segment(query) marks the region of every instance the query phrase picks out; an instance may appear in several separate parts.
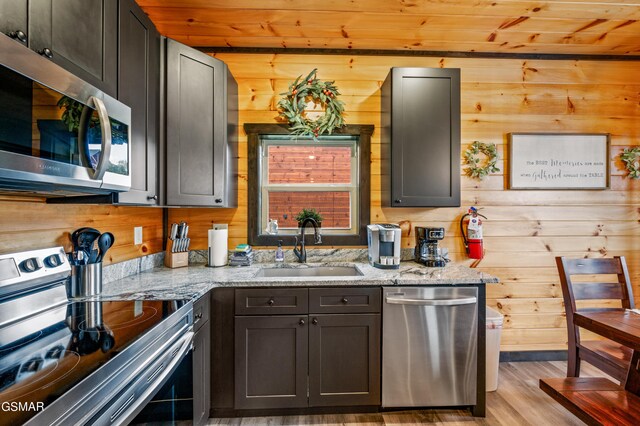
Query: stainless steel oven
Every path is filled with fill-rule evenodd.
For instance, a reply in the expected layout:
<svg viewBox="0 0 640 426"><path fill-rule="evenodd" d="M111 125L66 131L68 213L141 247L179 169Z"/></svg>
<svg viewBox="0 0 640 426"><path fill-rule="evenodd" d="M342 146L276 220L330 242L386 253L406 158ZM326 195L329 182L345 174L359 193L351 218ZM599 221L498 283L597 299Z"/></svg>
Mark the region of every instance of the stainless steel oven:
<svg viewBox="0 0 640 426"><path fill-rule="evenodd" d="M54 194L79 193L95 194L129 190L131 184L130 108L17 42L0 33L0 189Z"/></svg>
<svg viewBox="0 0 640 426"><path fill-rule="evenodd" d="M0 425L123 425L143 421L143 414L153 421L168 421L193 418L191 380L192 373L193 305L190 300L141 300L67 299L66 287L69 283L70 267L62 247L0 255Z"/></svg>

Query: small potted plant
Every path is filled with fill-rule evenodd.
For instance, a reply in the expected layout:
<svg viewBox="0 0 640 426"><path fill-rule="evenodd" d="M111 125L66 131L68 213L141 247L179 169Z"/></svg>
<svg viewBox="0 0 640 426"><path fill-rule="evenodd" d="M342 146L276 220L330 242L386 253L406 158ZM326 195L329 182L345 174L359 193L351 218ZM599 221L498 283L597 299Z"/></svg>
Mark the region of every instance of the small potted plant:
<svg viewBox="0 0 640 426"><path fill-rule="evenodd" d="M321 214L313 208L309 209L304 208L296 215L295 219L297 220L299 229L302 226L304 221L309 218L313 219L317 223L318 227L321 227L322 219L323 219Z"/></svg>

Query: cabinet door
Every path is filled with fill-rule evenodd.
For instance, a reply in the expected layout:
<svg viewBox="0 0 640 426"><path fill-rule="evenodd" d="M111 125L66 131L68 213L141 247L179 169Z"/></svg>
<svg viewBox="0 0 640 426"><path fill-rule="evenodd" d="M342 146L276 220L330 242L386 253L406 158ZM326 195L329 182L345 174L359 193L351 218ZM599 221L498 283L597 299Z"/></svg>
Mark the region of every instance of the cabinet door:
<svg viewBox="0 0 640 426"><path fill-rule="evenodd" d="M380 314L329 314L327 315L310 315L309 346L309 406L375 405L380 405Z"/></svg>
<svg viewBox="0 0 640 426"><path fill-rule="evenodd" d="M224 199L226 140L226 106L225 97L226 65L217 59L170 39L167 39L166 70L166 204L172 206L220 206L227 202Z"/></svg>
<svg viewBox="0 0 640 426"><path fill-rule="evenodd" d="M193 424L196 425L206 424L209 414L209 409L211 396L210 391L210 372L211 368L210 335L211 330L209 321L206 321L195 334L194 339L193 362L193 385L194 389L193 396Z"/></svg>
<svg viewBox="0 0 640 426"><path fill-rule="evenodd" d="M308 317L304 315L293 315L289 316L259 316L235 318L235 409L286 408L304 407L308 406L307 391L308 346Z"/></svg>
<svg viewBox="0 0 640 426"><path fill-rule="evenodd" d="M29 37L28 18L28 0L0 0L0 32L1 32L15 39L18 39L18 35L22 38L21 42L26 45Z"/></svg>
<svg viewBox="0 0 640 426"><path fill-rule="evenodd" d="M119 194L119 202L124 203L154 205L158 203L158 153L160 69L160 36L152 22L137 4L132 0L120 0L119 23L119 74L118 99L131 108L131 188L129 192Z"/></svg>
<svg viewBox="0 0 640 426"><path fill-rule="evenodd" d="M393 207L425 207L460 206L460 69L404 68L393 68L382 89L382 140L390 144L391 156L391 170L386 174L390 179L390 199L384 201Z"/></svg>
<svg viewBox="0 0 640 426"><path fill-rule="evenodd" d="M115 98L117 93L117 48L118 0L30 0L30 47L38 53L49 55L54 62Z"/></svg>

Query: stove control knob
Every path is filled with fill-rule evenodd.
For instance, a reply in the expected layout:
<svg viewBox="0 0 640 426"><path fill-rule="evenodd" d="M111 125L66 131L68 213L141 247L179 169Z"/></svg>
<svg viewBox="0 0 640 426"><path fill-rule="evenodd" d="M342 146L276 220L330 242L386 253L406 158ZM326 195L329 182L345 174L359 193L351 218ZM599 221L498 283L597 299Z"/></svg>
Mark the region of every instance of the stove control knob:
<svg viewBox="0 0 640 426"><path fill-rule="evenodd" d="M20 268L25 272L34 272L42 268L43 266L42 262L39 258L35 257L27 259L20 263Z"/></svg>
<svg viewBox="0 0 640 426"><path fill-rule="evenodd" d="M53 254L45 258L45 264L49 267L50 267L54 268L60 266L63 262L63 261L62 257L58 254Z"/></svg>

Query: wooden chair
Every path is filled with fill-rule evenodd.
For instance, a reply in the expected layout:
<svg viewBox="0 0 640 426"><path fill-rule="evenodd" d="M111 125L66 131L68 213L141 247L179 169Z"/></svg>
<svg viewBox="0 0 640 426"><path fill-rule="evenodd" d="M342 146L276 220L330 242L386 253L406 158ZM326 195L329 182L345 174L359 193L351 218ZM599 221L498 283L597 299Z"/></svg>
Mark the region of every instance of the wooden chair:
<svg viewBox="0 0 640 426"><path fill-rule="evenodd" d="M599 259L570 259L562 257L555 257L559 273L564 301L568 334L568 358L567 377L579 377L581 359L589 363L623 383L627 374L632 352L629 348L609 340L591 341L581 342L579 327L575 326L573 320L573 315L576 310L576 300L617 299L621 300L622 308L633 308L634 304L632 291L628 271L624 257L617 256L613 258ZM598 282L572 282L572 276L581 275L605 275L617 275L617 282L608 283ZM599 308L599 310L605 310L613 308Z"/></svg>

